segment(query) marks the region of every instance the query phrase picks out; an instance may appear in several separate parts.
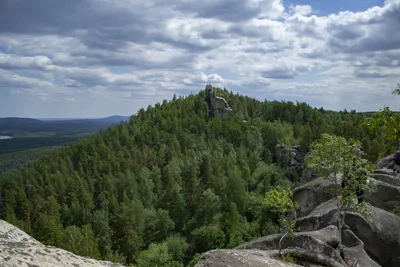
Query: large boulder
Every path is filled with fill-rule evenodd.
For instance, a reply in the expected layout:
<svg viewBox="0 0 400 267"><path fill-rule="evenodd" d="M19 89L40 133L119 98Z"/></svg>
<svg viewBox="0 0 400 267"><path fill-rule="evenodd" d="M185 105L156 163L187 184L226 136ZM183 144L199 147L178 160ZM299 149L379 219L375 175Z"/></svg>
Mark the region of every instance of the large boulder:
<svg viewBox="0 0 400 267"><path fill-rule="evenodd" d="M206 253L202 256L197 266L301 266L317 267L321 266L340 267L400 267L400 217L392 213L393 209L400 204L400 178L393 171L393 158L391 154L377 163L377 167L369 178L375 185L376 191L364 194L370 216L364 216L352 211L347 211L344 226L340 235L337 227L339 214L334 191L340 186L342 178L338 177L337 182L333 183L323 178L316 178L294 189L293 194L294 199L300 206L294 239L282 234L269 235L243 244L232 250L217 250ZM295 265L280 261L281 257L289 254L295 256ZM295 159L296 154L292 152L292 163L299 162ZM282 153L286 153L285 146L278 146ZM281 250L279 251L279 242L282 237ZM343 246L338 246L340 236Z"/></svg>
<svg viewBox="0 0 400 267"><path fill-rule="evenodd" d="M222 249L220 250L214 250L204 253L200 258L198 262L195 266L198 267L263 267L299 267L302 265L297 265L274 258L277 254L275 250L275 252L259 250L235 250Z"/></svg>
<svg viewBox="0 0 400 267"><path fill-rule="evenodd" d="M363 267L361 266L378 267L382 267L377 263L371 259L364 249L364 243L349 229L345 229L342 234L342 241L344 246L343 251L343 257L345 261L348 266L356 266Z"/></svg>
<svg viewBox="0 0 400 267"><path fill-rule="evenodd" d="M385 210L391 212L397 207L400 207L400 186L394 186L385 182L375 180L371 179L375 184L376 190L371 193L366 195L366 200L374 206ZM384 174L379 174L382 175Z"/></svg>
<svg viewBox="0 0 400 267"><path fill-rule="evenodd" d="M80 266L95 267L124 267L122 265L104 261L99 261L84 257L78 256L68 251L50 246L46 246L16 227L0 219L0 267L31 267L35 266L46 267L62 266L67 267L76 267Z"/></svg>
<svg viewBox="0 0 400 267"><path fill-rule="evenodd" d="M380 169L385 168L392 169L393 171L394 165L394 159L393 154L391 154L376 162L376 169Z"/></svg>
<svg viewBox="0 0 400 267"><path fill-rule="evenodd" d="M336 226L329 226L318 231L304 232L296 232L293 239L286 235L282 240L281 249L287 249L289 248L297 251L297 258L304 263L311 264L319 264L333 267L336 266L345 266L345 263L335 248L336 248L339 242L339 236L340 234ZM239 246L235 249L247 249L270 250L280 249L278 245L283 234L276 234L257 239ZM315 254L315 257L311 256Z"/></svg>
<svg viewBox="0 0 400 267"><path fill-rule="evenodd" d="M345 221L346 226L364 243L364 249L372 259L384 267L396 267L400 266L400 233L398 230L400 226L400 217L381 209L371 206L368 209L370 216L366 218L357 213L349 212L346 214ZM336 205L336 199L331 200L322 204L315 209L309 215L299 219L297 225L303 231L308 231L317 230L328 226L337 224L338 211Z"/></svg>
<svg viewBox="0 0 400 267"><path fill-rule="evenodd" d="M375 170L370 176L376 180L389 184L395 186L400 186L400 178L393 174L395 173L391 172L391 173L385 171L388 169L381 169L379 170Z"/></svg>
<svg viewBox="0 0 400 267"><path fill-rule="evenodd" d="M354 233L364 244L365 249L367 253L381 265L385 267L396 267L400 266L400 217L381 209L372 206L369 208L370 216L366 219L356 213L350 213L346 215L346 223Z"/></svg>
<svg viewBox="0 0 400 267"><path fill-rule="evenodd" d="M309 214L314 208L323 203L334 197L334 190L341 186L339 182L339 184L333 183L326 179L321 177L313 180L303 185L298 187L293 190L293 196L295 201L299 204L300 208L298 212L298 216L304 216ZM341 179L338 180L341 182Z"/></svg>

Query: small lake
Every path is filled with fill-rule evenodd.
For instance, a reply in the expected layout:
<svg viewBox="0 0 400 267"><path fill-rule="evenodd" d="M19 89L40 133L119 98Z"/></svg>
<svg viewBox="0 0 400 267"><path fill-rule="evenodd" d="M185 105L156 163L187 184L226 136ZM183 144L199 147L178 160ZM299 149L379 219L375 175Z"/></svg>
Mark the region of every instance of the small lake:
<svg viewBox="0 0 400 267"><path fill-rule="evenodd" d="M0 135L0 140L10 139L14 137L9 136L1 135Z"/></svg>

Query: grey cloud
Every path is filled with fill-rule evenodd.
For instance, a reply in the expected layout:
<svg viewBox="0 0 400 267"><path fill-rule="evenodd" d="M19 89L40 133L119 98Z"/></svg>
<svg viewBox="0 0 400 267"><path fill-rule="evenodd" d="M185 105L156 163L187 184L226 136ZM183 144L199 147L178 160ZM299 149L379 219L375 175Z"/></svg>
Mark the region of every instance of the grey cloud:
<svg viewBox="0 0 400 267"><path fill-rule="evenodd" d="M289 18L285 20L285 25L295 33L299 37L308 37L320 40L323 40L324 38L321 34L321 27L320 22L318 17L314 15L309 17L300 16L296 15L296 16L289 17Z"/></svg>
<svg viewBox="0 0 400 267"><path fill-rule="evenodd" d="M48 57L44 56L25 57L21 57L14 55L4 54L0 53L0 68L12 70L13 69L43 69L47 66L52 64L52 62Z"/></svg>
<svg viewBox="0 0 400 267"><path fill-rule="evenodd" d="M292 49L294 47L291 47L283 45L277 45L269 48L265 47L248 47L243 49L243 51L247 53L264 54L271 54L283 52L283 51Z"/></svg>
<svg viewBox="0 0 400 267"><path fill-rule="evenodd" d="M148 44L153 41L159 41L169 43L188 49L208 49L208 47L196 46L196 44L189 44L183 41L175 42L166 36L164 30L166 19L179 13L170 6L166 6L162 9L153 2L141 0L132 1L116 0L70 0L66 1L54 0L21 1L11 0L1 0L0 5L0 33L7 34L22 34L37 35L50 34L62 36L74 36L87 46L94 49L115 50L125 46L130 42Z"/></svg>
<svg viewBox="0 0 400 267"><path fill-rule="evenodd" d="M343 39L347 40L358 39L364 37L367 33L366 29L360 25L350 25L334 24L328 26L327 31L333 38L338 39Z"/></svg>
<svg viewBox="0 0 400 267"><path fill-rule="evenodd" d="M329 49L325 48L316 48L318 49L314 49L303 52L299 52L298 55L301 57L311 59L325 58L329 55L331 54L331 50L330 52Z"/></svg>
<svg viewBox="0 0 400 267"><path fill-rule="evenodd" d="M296 76L295 72L282 69L275 69L277 70L273 70L263 71L261 73L262 77L274 79L291 79L295 77Z"/></svg>
<svg viewBox="0 0 400 267"><path fill-rule="evenodd" d="M302 65L300 64L295 66L283 65L268 69L269 70L264 70L260 71L262 77L266 78L277 79L291 79L301 74L309 71L310 70L310 66L306 65Z"/></svg>
<svg viewBox="0 0 400 267"><path fill-rule="evenodd" d="M389 74L385 74L381 72L375 71L356 70L355 70L354 72L354 76L358 78L385 78L390 76Z"/></svg>
<svg viewBox="0 0 400 267"><path fill-rule="evenodd" d="M334 52L357 53L362 53L374 51L380 51L400 49L400 1L386 1L385 6L378 11L376 8L368 11L362 15L355 13L349 14L349 17L354 19L348 19L343 21L341 16L332 17L328 28L332 34L329 36L328 44Z"/></svg>
<svg viewBox="0 0 400 267"><path fill-rule="evenodd" d="M58 33L61 31L68 32L79 29L97 29L106 26L111 27L137 23L147 21L152 18L142 12L145 5L142 1L136 1L129 3L125 1L97 0L71 0L67 1L51 0L21 1L11 0L2 0L0 4L0 32L7 33L12 33L16 32L23 33ZM116 6L115 3L126 4L126 9L122 6ZM135 5L133 7L128 5Z"/></svg>
<svg viewBox="0 0 400 267"><path fill-rule="evenodd" d="M178 8L185 12L193 12L197 14L197 16L207 18L215 18L226 21L238 22L242 22L258 16L261 14L263 9L270 9L276 12L276 8L275 6L277 1L271 0L254 1L250 0L243 0L239 1L225 0L216 1L212 0L197 1L183 0L184 1L179 1Z"/></svg>

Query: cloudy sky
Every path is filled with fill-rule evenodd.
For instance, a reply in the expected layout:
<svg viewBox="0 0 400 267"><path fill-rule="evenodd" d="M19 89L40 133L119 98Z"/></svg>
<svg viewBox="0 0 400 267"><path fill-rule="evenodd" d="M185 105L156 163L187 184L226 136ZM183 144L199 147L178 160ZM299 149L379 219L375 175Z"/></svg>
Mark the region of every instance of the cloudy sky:
<svg viewBox="0 0 400 267"><path fill-rule="evenodd" d="M400 81L400 0L201 0L0 0L0 116L48 117L101 117L115 114L130 115L142 107L172 98L173 94L184 95L201 90L208 83L260 99L308 102L313 106L336 110L347 108L359 111L376 110L386 105L396 110L400 109L400 96L394 97L390 93Z"/></svg>

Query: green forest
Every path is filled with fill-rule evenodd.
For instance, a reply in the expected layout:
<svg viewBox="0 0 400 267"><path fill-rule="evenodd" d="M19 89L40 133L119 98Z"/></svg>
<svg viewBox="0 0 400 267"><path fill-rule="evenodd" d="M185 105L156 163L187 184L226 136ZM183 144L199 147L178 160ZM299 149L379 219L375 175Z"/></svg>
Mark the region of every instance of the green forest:
<svg viewBox="0 0 400 267"><path fill-rule="evenodd" d="M0 217L22 229L43 243L66 249L80 255L138 266L193 266L200 253L216 248L231 248L249 240L278 231L278 217L263 204L264 194L278 185L292 187L298 185L302 174L289 165L289 156L277 153L276 145L283 143L288 146L299 145L304 151L324 133L360 140L367 157L372 162L393 151L396 145L361 126L367 115L353 111L334 112L312 107L305 103L261 101L237 94L224 89L213 88L228 101L235 115L222 120L219 116L209 117L205 90L185 97L178 97L140 110L127 121L80 140L72 145L61 148L25 168L4 174L0 179Z"/></svg>
<svg viewBox="0 0 400 267"><path fill-rule="evenodd" d="M62 146L44 146L46 147L33 148L15 152L0 154L0 174L8 172L25 167L30 163L32 163L47 155L52 153Z"/></svg>

